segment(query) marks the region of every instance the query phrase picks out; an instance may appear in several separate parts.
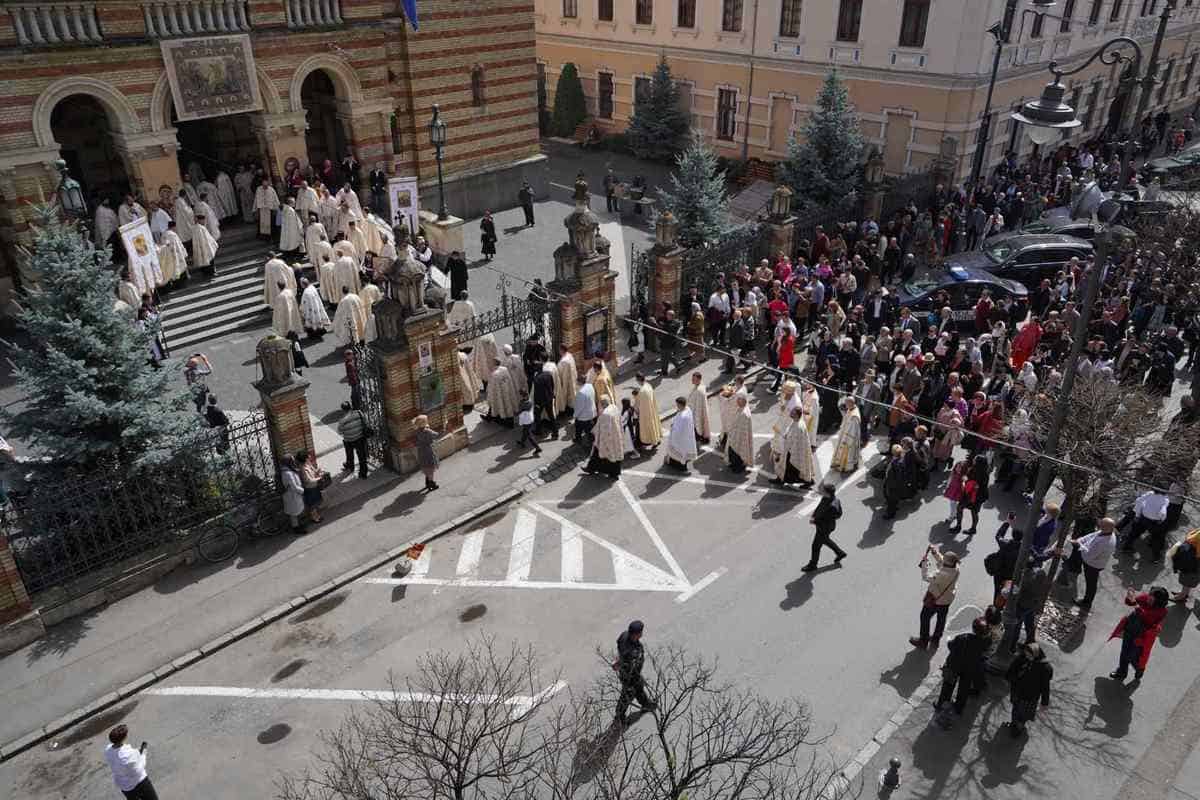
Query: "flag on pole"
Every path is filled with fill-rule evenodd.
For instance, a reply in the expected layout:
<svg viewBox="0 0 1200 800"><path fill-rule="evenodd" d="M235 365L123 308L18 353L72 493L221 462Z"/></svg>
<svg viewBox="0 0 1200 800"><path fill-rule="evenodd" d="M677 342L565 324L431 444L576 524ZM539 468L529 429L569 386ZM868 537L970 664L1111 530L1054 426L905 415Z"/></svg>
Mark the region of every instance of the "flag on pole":
<svg viewBox="0 0 1200 800"><path fill-rule="evenodd" d="M416 0L402 0L402 5L405 13L409 20L411 25L414 30L418 30L418 23L416 5Z"/></svg>

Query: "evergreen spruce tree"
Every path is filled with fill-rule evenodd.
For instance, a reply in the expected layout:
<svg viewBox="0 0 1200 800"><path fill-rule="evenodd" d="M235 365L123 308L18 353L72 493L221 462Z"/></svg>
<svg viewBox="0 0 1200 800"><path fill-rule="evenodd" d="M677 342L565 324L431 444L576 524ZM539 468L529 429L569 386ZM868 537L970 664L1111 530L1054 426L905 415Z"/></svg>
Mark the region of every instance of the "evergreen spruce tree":
<svg viewBox="0 0 1200 800"><path fill-rule="evenodd" d="M850 102L848 93L836 70L832 70L827 76L818 99L818 108L811 114L804 127L805 140L801 145L794 137L789 141L787 159L780 164L782 181L794 191L797 201L802 205L826 206L834 204L859 188L864 147L858 116Z"/></svg>
<svg viewBox="0 0 1200 800"><path fill-rule="evenodd" d="M38 217L32 252L32 272L40 276L39 285L22 298L18 323L29 336L29 346L12 351L18 383L27 400L2 414L12 433L52 460L79 468L133 468L165 461L186 433L197 428L196 417L186 409L190 401L177 369L152 367L148 360L153 333L134 324L134 310L115 311L118 276L110 264L110 250L94 251L74 225L58 221L56 207L42 205L35 209Z"/></svg>
<svg viewBox="0 0 1200 800"><path fill-rule="evenodd" d="M671 74L667 60L662 56L652 77L648 96L635 104L634 114L627 129L627 134L631 148L637 157L650 160L665 161L675 158L686 143L685 136L690 126L689 115L680 108L680 91Z"/></svg>
<svg viewBox="0 0 1200 800"><path fill-rule="evenodd" d="M582 85L575 64L567 62L560 73L556 86L552 123L552 129L556 135L564 137L572 136L576 128L587 117L586 101Z"/></svg>
<svg viewBox="0 0 1200 800"><path fill-rule="evenodd" d="M676 159L676 169L670 176L672 190L660 189L660 197L664 207L674 215L679 225L679 243L686 247L697 247L716 240L730 228L727 217L727 200L724 173L719 169L717 156L705 143L700 132L693 132L689 145Z"/></svg>

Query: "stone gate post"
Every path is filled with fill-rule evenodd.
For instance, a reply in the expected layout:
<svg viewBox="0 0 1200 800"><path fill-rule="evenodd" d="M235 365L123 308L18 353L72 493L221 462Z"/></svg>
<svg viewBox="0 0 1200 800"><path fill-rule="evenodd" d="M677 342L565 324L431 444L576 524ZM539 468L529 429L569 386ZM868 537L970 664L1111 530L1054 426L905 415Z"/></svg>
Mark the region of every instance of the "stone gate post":
<svg viewBox="0 0 1200 800"><path fill-rule="evenodd" d="M45 628L39 613L32 609L30 599L18 571L6 535L0 530L0 655L12 652L44 635Z"/></svg>
<svg viewBox="0 0 1200 800"><path fill-rule="evenodd" d="M772 195L769 206L768 229L769 235L767 256L773 264L780 255L786 255L790 257L793 252L794 236L797 218L791 214L793 192L784 185L778 185ZM757 264L749 264L751 270L756 268Z"/></svg>
<svg viewBox="0 0 1200 800"><path fill-rule="evenodd" d="M677 245L678 223L670 212L666 211L657 218L656 225L656 240L652 250L654 261L654 267L651 285L650 310L654 317L661 321L664 315L665 304L670 303L671 307L679 314L682 278L682 257L684 250Z"/></svg>
<svg viewBox="0 0 1200 800"><path fill-rule="evenodd" d="M294 374L290 341L272 334L261 340L256 348L262 377L252 385L259 391L270 429L270 435L276 461L303 449L313 452L315 446L305 391L310 383Z"/></svg>

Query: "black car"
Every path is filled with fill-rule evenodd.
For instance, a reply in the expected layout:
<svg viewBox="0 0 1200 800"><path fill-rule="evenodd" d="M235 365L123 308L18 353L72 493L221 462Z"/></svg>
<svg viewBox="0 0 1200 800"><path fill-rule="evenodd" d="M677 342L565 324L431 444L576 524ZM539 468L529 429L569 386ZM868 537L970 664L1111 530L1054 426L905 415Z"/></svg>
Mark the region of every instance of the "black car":
<svg viewBox="0 0 1200 800"><path fill-rule="evenodd" d="M1066 207L1057 207L1047 211L1038 219L1023 226L1019 231L1001 232L988 237L984 244L985 249L1000 241L1024 234L1057 234L1091 241L1094 237L1095 229L1090 219L1076 219L1071 217L1071 209Z"/></svg>
<svg viewBox="0 0 1200 800"><path fill-rule="evenodd" d="M957 268L968 270L985 270L999 277L1018 281L1029 287L1035 287L1045 278L1052 279L1073 257L1084 261L1092 255L1093 247L1091 243L1074 237L1058 234L1019 234L985 245L981 250L958 253L946 259L945 266L948 271Z"/></svg>
<svg viewBox="0 0 1200 800"><path fill-rule="evenodd" d="M1019 282L999 277L984 269L953 267L942 274L932 273L926 277L902 284L895 294L898 305L909 307L918 318L923 318L929 314L939 311L941 306L936 298L941 291L946 293L955 327L968 328L974 325L974 309L984 290L988 290L995 302L1007 297L1021 298L1028 296L1028 289Z"/></svg>

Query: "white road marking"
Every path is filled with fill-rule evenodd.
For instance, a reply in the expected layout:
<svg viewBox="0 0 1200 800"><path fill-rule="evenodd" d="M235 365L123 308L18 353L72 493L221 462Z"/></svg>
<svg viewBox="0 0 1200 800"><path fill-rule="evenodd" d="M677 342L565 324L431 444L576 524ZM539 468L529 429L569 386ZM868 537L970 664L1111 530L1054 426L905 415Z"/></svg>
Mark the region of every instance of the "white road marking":
<svg viewBox="0 0 1200 800"><path fill-rule="evenodd" d="M631 508L646 532L653 542L677 579L684 584L689 583L686 575L674 557L670 552L638 502L626 484L618 479L616 486Z"/></svg>
<svg viewBox="0 0 1200 800"><path fill-rule="evenodd" d="M518 581L477 579L397 578L365 578L364 583L378 585L422 585L440 587L537 589L561 589L607 591L629 591L668 592L677 593L689 587L677 584L671 576L661 573L669 580L659 583L640 583L636 585L624 585L616 583L562 582L556 581ZM647 578L662 580L660 576L647 574ZM637 569L644 570L643 566L639 564Z"/></svg>
<svg viewBox="0 0 1200 800"><path fill-rule="evenodd" d="M528 580L532 563L536 529L536 516L524 507L517 508L508 565L507 580L512 581L521 581Z"/></svg>
<svg viewBox="0 0 1200 800"><path fill-rule="evenodd" d="M415 703L436 703L446 699L465 700L470 703L488 703L497 701L497 695L442 695L384 690L238 687L224 686L169 686L144 689L142 695L184 697L209 697L263 700L274 699L354 702L365 701L393 701ZM566 681L559 681L546 689L532 696L516 696L503 699L506 705L528 708L533 703L554 695L567 687Z"/></svg>
<svg viewBox="0 0 1200 800"><path fill-rule="evenodd" d="M561 559L561 580L565 582L576 583L583 581L583 539L581 535L582 528L572 523L560 525Z"/></svg>
<svg viewBox="0 0 1200 800"><path fill-rule="evenodd" d="M835 488L835 495L839 494L845 489L855 484L859 478L868 472L870 466L860 457L861 464L859 468L842 479ZM802 516L810 513L815 509L819 502L820 498L818 497L804 506L798 513Z"/></svg>
<svg viewBox="0 0 1200 800"><path fill-rule="evenodd" d="M694 584L685 592L679 595L675 599L676 602L681 604L690 599L728 571L726 567L721 568L710 573L695 584Z"/></svg>
<svg viewBox="0 0 1200 800"><path fill-rule="evenodd" d="M460 554L456 569L456 575L460 577L467 577L476 573L481 559L483 542L487 532L487 529L480 529L471 532L464 537Z"/></svg>

